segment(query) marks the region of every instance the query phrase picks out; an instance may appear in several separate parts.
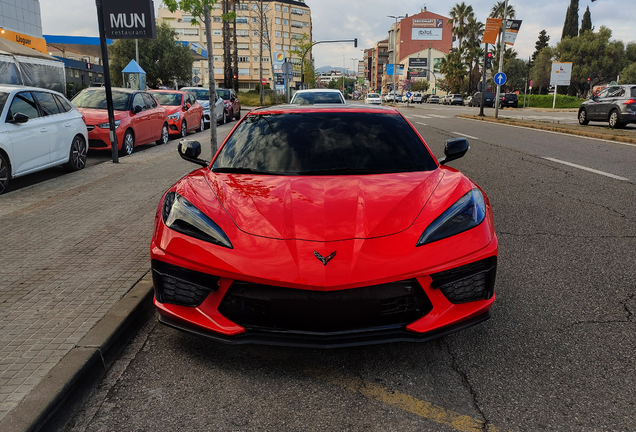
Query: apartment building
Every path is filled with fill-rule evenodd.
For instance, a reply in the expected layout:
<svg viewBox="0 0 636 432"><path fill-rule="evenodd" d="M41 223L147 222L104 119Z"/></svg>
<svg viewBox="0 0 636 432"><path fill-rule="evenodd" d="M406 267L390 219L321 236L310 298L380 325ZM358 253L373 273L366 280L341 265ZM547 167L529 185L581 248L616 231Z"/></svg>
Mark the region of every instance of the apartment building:
<svg viewBox="0 0 636 432"><path fill-rule="evenodd" d="M382 80L385 66L388 62L389 55L388 50L389 42L387 38L385 40L377 42L371 52L370 77L369 91L381 92L382 87Z"/></svg>
<svg viewBox="0 0 636 432"><path fill-rule="evenodd" d="M260 31L261 27L260 12L261 3L264 11L263 48L262 60L263 76L273 89L276 82L273 64L275 53L283 53L295 63L299 63L301 59L291 58L290 51L296 49L298 40L302 38L302 34L307 34L308 41L312 40L312 25L310 8L301 0L261 0L257 1L231 1L230 6L237 14L236 24L237 34L239 90L244 91L255 89L260 80ZM222 29L222 9L220 3L216 3L211 11L212 47L207 49L205 28L202 23L192 26L191 21L193 17L182 11L171 12L164 8L159 8L157 20L166 22L174 28L181 40L202 45L213 56L214 66L213 73L216 85L223 85L224 56ZM210 73L207 60L200 60L193 63L193 75L198 77L198 85L207 86ZM301 81L300 72L295 72L291 86L297 88ZM267 43L268 36L271 43L271 48Z"/></svg>

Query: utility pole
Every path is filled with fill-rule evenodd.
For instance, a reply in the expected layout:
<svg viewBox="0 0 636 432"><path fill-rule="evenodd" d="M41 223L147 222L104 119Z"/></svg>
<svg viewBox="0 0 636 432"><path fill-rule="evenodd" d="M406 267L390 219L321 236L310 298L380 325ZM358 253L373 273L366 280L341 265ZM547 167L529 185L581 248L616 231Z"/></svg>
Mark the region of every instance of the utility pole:
<svg viewBox="0 0 636 432"><path fill-rule="evenodd" d="M505 0L503 20L502 22L503 28L501 40L499 68L498 72L501 73L503 70L504 55L506 47L505 37L507 24L508 4L508 0ZM499 108L501 93L501 86L497 83L497 88L495 104L495 118L498 118Z"/></svg>
<svg viewBox="0 0 636 432"><path fill-rule="evenodd" d="M393 94L393 103L397 102L396 97L396 88L395 76L397 67L396 66L396 45L397 41L396 34L398 19L404 18L404 16L387 16L395 19L395 27L393 30L393 51L392 49L393 59L392 63L393 65L393 78L392 82L393 82L392 88Z"/></svg>
<svg viewBox="0 0 636 432"><path fill-rule="evenodd" d="M260 0L260 32L259 57L260 91L260 106L263 106L264 93L263 76L263 68L262 70L263 62L262 63L263 46L263 0ZM273 68L272 71L273 74Z"/></svg>

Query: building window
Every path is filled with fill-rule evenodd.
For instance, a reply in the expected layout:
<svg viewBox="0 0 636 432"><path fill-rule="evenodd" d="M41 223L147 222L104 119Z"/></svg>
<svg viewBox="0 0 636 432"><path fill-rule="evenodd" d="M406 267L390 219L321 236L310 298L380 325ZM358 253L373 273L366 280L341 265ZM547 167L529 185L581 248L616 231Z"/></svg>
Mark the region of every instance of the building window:
<svg viewBox="0 0 636 432"><path fill-rule="evenodd" d="M214 49L223 49L222 43L214 43L213 46Z"/></svg>
<svg viewBox="0 0 636 432"><path fill-rule="evenodd" d="M250 69L248 68L239 68L239 75L249 76L250 74Z"/></svg>
<svg viewBox="0 0 636 432"><path fill-rule="evenodd" d="M223 60L222 56L214 56L214 61L218 62L222 62Z"/></svg>
<svg viewBox="0 0 636 432"><path fill-rule="evenodd" d="M220 23L221 21L221 17L215 16L213 18L213 22L216 23Z"/></svg>
<svg viewBox="0 0 636 432"><path fill-rule="evenodd" d="M268 75L270 74L270 70L268 69L263 69L263 75Z"/></svg>
<svg viewBox="0 0 636 432"><path fill-rule="evenodd" d="M252 45L253 49L258 50L259 48L259 44L257 43L253 43Z"/></svg>
<svg viewBox="0 0 636 432"><path fill-rule="evenodd" d="M248 17L236 17L236 23L239 24L247 24L248 22Z"/></svg>
<svg viewBox="0 0 636 432"><path fill-rule="evenodd" d="M248 10L248 5L246 4L239 4L238 6L238 10Z"/></svg>
<svg viewBox="0 0 636 432"><path fill-rule="evenodd" d="M254 68L253 71L253 75L259 75L259 68Z"/></svg>
<svg viewBox="0 0 636 432"><path fill-rule="evenodd" d="M257 23L258 21L259 20L255 17L253 17L253 23Z"/></svg>
<svg viewBox="0 0 636 432"><path fill-rule="evenodd" d="M214 74L217 75L222 75L223 73L223 68L214 68Z"/></svg>
<svg viewBox="0 0 636 432"><path fill-rule="evenodd" d="M265 64L266 63L270 61L269 58L270 57L263 57L262 60Z"/></svg>
<svg viewBox="0 0 636 432"><path fill-rule="evenodd" d="M288 12L289 8L288 10L288 6L283 6L283 12Z"/></svg>
<svg viewBox="0 0 636 432"><path fill-rule="evenodd" d="M281 37L281 31L275 31L275 36L277 37Z"/></svg>
<svg viewBox="0 0 636 432"><path fill-rule="evenodd" d="M237 49L240 50L249 50L249 44L247 43L237 43Z"/></svg>
<svg viewBox="0 0 636 432"><path fill-rule="evenodd" d="M249 30L236 30L236 33L237 37L249 37Z"/></svg>
<svg viewBox="0 0 636 432"><path fill-rule="evenodd" d="M275 18L275 24L281 24L281 19L279 18Z"/></svg>
<svg viewBox="0 0 636 432"><path fill-rule="evenodd" d="M281 5L277 4L275 6L275 10L278 11L282 10L281 9Z"/></svg>
<svg viewBox="0 0 636 432"><path fill-rule="evenodd" d="M213 29L213 36L222 36L222 30L220 29Z"/></svg>
<svg viewBox="0 0 636 432"><path fill-rule="evenodd" d="M188 29L184 29L184 35L191 35L189 36L195 35L199 35L199 30L196 28L190 28Z"/></svg>
<svg viewBox="0 0 636 432"><path fill-rule="evenodd" d="M241 63L249 63L249 56L238 56L238 62Z"/></svg>
<svg viewBox="0 0 636 432"><path fill-rule="evenodd" d="M258 30L253 30L253 36L255 36L255 37L259 35L259 34Z"/></svg>
<svg viewBox="0 0 636 432"><path fill-rule="evenodd" d="M289 38L289 32L283 32L283 37L285 38Z"/></svg>
<svg viewBox="0 0 636 432"><path fill-rule="evenodd" d="M253 60L254 62L258 62L258 58L259 60L258 56L253 56Z"/></svg>
<svg viewBox="0 0 636 432"><path fill-rule="evenodd" d="M287 19L283 19L283 25L287 26L288 24L289 26L289 21Z"/></svg>
<svg viewBox="0 0 636 432"><path fill-rule="evenodd" d="M306 22L304 22L292 20L291 23L291 27L300 28L304 27L308 27L308 23Z"/></svg>
<svg viewBox="0 0 636 432"><path fill-rule="evenodd" d="M289 51L289 45L283 45L283 51Z"/></svg>
<svg viewBox="0 0 636 432"><path fill-rule="evenodd" d="M282 50L282 45L280 44L276 44L275 47L275 49L279 51Z"/></svg>

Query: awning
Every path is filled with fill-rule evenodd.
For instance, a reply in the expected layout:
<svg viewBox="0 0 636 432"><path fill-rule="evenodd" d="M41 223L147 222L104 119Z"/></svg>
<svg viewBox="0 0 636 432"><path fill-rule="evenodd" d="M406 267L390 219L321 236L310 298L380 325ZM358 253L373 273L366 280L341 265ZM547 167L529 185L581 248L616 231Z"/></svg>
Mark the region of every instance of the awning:
<svg viewBox="0 0 636 432"><path fill-rule="evenodd" d="M207 50L203 48L202 44L192 42L184 41L176 41L177 44L180 43L191 51L192 56L194 60L206 60L208 57Z"/></svg>
<svg viewBox="0 0 636 432"><path fill-rule="evenodd" d="M67 50L75 53L93 57L102 58L101 54L100 37L72 36L50 35L44 35L47 44L55 48L60 51L65 51ZM111 45L114 40L106 39L107 45Z"/></svg>

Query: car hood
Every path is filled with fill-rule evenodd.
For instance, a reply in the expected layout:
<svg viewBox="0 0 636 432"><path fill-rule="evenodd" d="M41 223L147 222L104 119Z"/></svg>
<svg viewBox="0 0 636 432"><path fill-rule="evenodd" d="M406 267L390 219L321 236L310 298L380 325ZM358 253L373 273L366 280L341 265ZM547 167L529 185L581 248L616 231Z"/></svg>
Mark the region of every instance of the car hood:
<svg viewBox="0 0 636 432"><path fill-rule="evenodd" d="M334 241L350 239L365 239L391 235L406 230L413 224L444 175L441 169L422 172L358 176L294 176L238 175L207 172L206 177L208 184L225 210L240 230L253 235L271 238L316 241Z"/></svg>
<svg viewBox="0 0 636 432"><path fill-rule="evenodd" d="M209 108L209 100L197 100L201 106L205 109Z"/></svg>
<svg viewBox="0 0 636 432"><path fill-rule="evenodd" d="M162 106L166 111L168 115L170 115L181 111L181 106L162 105Z"/></svg>
<svg viewBox="0 0 636 432"><path fill-rule="evenodd" d="M76 108L84 117L85 123L91 125L100 124L108 122L108 110L103 109ZM115 120L120 120L126 116L126 111L114 111Z"/></svg>

